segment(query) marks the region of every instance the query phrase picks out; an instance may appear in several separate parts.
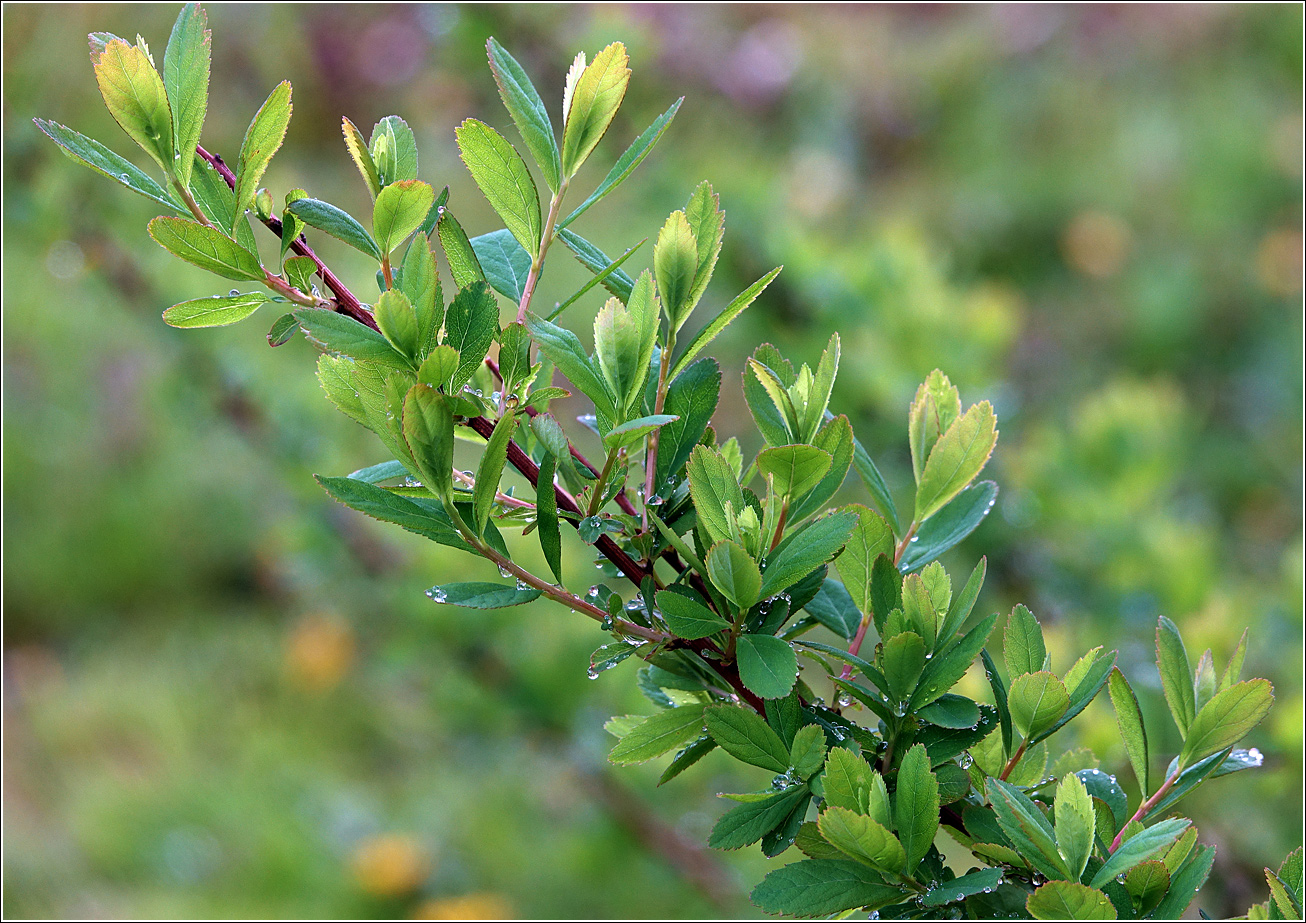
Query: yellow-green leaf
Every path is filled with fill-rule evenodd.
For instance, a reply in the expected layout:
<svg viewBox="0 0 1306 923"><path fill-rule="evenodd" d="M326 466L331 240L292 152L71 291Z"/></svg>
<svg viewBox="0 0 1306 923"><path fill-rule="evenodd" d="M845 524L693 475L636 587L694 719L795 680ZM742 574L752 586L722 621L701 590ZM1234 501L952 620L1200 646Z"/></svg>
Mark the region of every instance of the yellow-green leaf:
<svg viewBox="0 0 1306 923"><path fill-rule="evenodd" d="M172 117L163 81L142 49L115 38L108 42L94 63L96 79L107 107L120 126L165 172L174 173Z"/></svg>
<svg viewBox="0 0 1306 923"><path fill-rule="evenodd" d="M237 161L233 227L244 219L245 212L251 205L268 164L283 142L292 112L291 83L284 81L274 89L255 115L248 128Z"/></svg>
<svg viewBox="0 0 1306 923"><path fill-rule="evenodd" d="M610 45L598 54L576 79L568 74L568 92L564 101L565 117L561 158L563 176L568 179L573 176L605 133L622 102L629 80L628 56L624 45L618 42ZM576 60L583 64L583 56Z"/></svg>
<svg viewBox="0 0 1306 923"><path fill-rule="evenodd" d="M455 130L461 157L476 183L512 234L534 259L538 256L541 245L542 223L538 193L528 168L513 146L491 127L475 119L467 119Z"/></svg>
<svg viewBox="0 0 1306 923"><path fill-rule="evenodd" d="M988 461L997 439L996 418L989 402L984 401L972 406L940 436L926 462L917 488L915 521L921 524L944 506L976 477Z"/></svg>

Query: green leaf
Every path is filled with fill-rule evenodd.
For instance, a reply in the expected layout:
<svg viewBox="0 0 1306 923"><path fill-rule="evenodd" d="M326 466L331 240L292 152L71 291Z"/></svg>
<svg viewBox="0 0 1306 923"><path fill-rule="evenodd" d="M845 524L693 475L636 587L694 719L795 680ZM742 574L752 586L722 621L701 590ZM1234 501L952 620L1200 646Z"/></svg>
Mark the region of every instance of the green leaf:
<svg viewBox="0 0 1306 923"><path fill-rule="evenodd" d="M976 477L986 464L997 439L996 419L989 402L983 401L971 407L948 428L935 445L924 467L917 489L915 521L922 524L941 509Z"/></svg>
<svg viewBox="0 0 1306 923"><path fill-rule="evenodd" d="M704 722L704 705L698 704L673 708L648 718L625 735L609 754L609 761L619 765L627 765L645 762L697 738L701 734Z"/></svg>
<svg viewBox="0 0 1306 923"><path fill-rule="evenodd" d="M958 391L940 370L935 369L919 387L909 412L909 440L915 478L920 481L928 456L940 437L961 413L961 406Z"/></svg>
<svg viewBox="0 0 1306 923"><path fill-rule="evenodd" d="M154 240L175 256L225 278L239 281L246 280L264 281L264 273L258 257L216 229L185 218L175 217L156 217L149 222L148 229Z"/></svg>
<svg viewBox="0 0 1306 923"><path fill-rule="evenodd" d="M1108 656L1095 658L1073 688L1069 689L1069 704L1066 710L1054 724L1033 738L1032 744L1044 739L1061 728L1085 709L1105 685L1116 658L1116 652L1111 652ZM1069 672L1066 677L1073 678Z"/></svg>
<svg viewBox="0 0 1306 923"><path fill-rule="evenodd" d="M164 321L174 327L185 328L226 326L244 319L254 313L260 305L271 301L271 297L258 293L248 293L231 296L216 296L183 302L168 308L163 314Z"/></svg>
<svg viewBox="0 0 1306 923"><path fill-rule="evenodd" d="M842 415L827 422L818 432L813 441L813 445L831 455L832 463L826 475L790 509L790 521L799 521L824 508L841 487L846 477L852 461L853 451L851 426L846 416Z"/></svg>
<svg viewBox="0 0 1306 923"><path fill-rule="evenodd" d="M948 691L964 674L985 645L997 618L996 613L987 617L964 636L935 654L927 664L909 706L918 709L934 701Z"/></svg>
<svg viewBox="0 0 1306 923"><path fill-rule="evenodd" d="M605 253L592 243L568 229L562 229L557 232L558 238L570 249L580 263L598 276L604 276L600 281L607 290L624 302L629 299L635 282L625 271L615 267L614 261L610 260Z"/></svg>
<svg viewBox="0 0 1306 923"><path fill-rule="evenodd" d="M918 570L958 544L979 526L993 508L998 494L998 487L993 481L981 481L963 490L938 512L921 526L899 561L900 572L909 573Z"/></svg>
<svg viewBox="0 0 1306 923"><path fill-rule="evenodd" d="M734 471L718 450L713 447L699 445L692 450L687 469L698 524L713 544L730 538L732 534L731 523L726 512L727 503L736 515L743 509L745 501Z"/></svg>
<svg viewBox="0 0 1306 923"><path fill-rule="evenodd" d="M762 577L757 564L742 546L732 540L724 540L714 545L707 554L705 561L711 581L731 602L742 610L748 609L758 600L762 584ZM787 694L787 689L779 695Z"/></svg>
<svg viewBox="0 0 1306 923"><path fill-rule="evenodd" d="M887 812L887 793L884 801L876 803L881 812L872 811L872 789L878 787L883 790L883 780L870 766L865 759L842 747L837 747L829 751L822 780L827 804L874 817L883 825L888 826L890 819Z"/></svg>
<svg viewBox="0 0 1306 923"><path fill-rule="evenodd" d="M688 314L700 300L710 280L720 252L724 231L724 214L719 207L719 199L708 182L703 180L695 189L685 207L684 214L693 233L696 246L696 265L693 283L683 311Z"/></svg>
<svg viewBox="0 0 1306 923"><path fill-rule="evenodd" d="M978 870L947 881L926 893L920 902L926 907L942 906L947 903L963 900L973 895L992 892L1002 881L1004 870L1000 868Z"/></svg>
<svg viewBox="0 0 1306 923"><path fill-rule="evenodd" d="M515 586L483 582L466 582L434 586L427 591L428 597L439 603L479 609L488 609L512 607L533 601L541 595L541 591L537 589L522 589Z"/></svg>
<svg viewBox="0 0 1306 923"><path fill-rule="evenodd" d="M546 319L553 321L571 305L588 293L596 285L601 284L608 285L608 280L632 254L646 242L647 238L626 249L622 254L602 269L573 294L564 301L559 303L549 314Z"/></svg>
<svg viewBox="0 0 1306 923"><path fill-rule="evenodd" d="M758 714L738 707L725 705L709 707L706 712L706 729L719 746L732 756L748 764L779 773L787 772L790 765L790 751L772 728Z"/></svg>
<svg viewBox="0 0 1306 923"><path fill-rule="evenodd" d="M1117 920L1117 912L1107 895L1101 891L1075 882L1065 881L1049 881L1030 894L1025 907L1034 919L1047 920Z"/></svg>
<svg viewBox="0 0 1306 923"><path fill-rule="evenodd" d="M538 257L541 245L542 222L538 194L529 170L510 143L489 126L475 119L466 119L455 131L461 158L488 201L503 220L507 228L533 258Z"/></svg>
<svg viewBox="0 0 1306 923"><path fill-rule="evenodd" d="M1078 882L1083 873L1093 849L1095 829L1095 815L1091 799L1081 780L1073 774L1067 774L1058 785L1055 798L1055 831L1058 850L1065 862L1071 880Z"/></svg>
<svg viewBox="0 0 1306 923"><path fill-rule="evenodd" d="M555 325L531 313L527 317L527 327L540 349L573 384L594 403L597 410L609 419L615 419L616 411L613 398L594 364L586 354L576 335L569 330Z"/></svg>
<svg viewBox="0 0 1306 923"><path fill-rule="evenodd" d="M633 362L633 372L624 392L617 390L619 408L624 415L632 412L638 407L645 394L646 384L649 380L660 328L660 312L654 292L654 284L652 274L646 270L639 276L628 300L626 309L633 322L634 338L637 345ZM627 376L623 374L619 377L624 380Z"/></svg>
<svg viewBox="0 0 1306 923"><path fill-rule="evenodd" d="M558 224L558 228L565 228L590 207L609 193L628 177L649 153L671 122L683 101L683 96L652 123L627 149L613 166L605 178L588 198L570 214Z"/></svg>
<svg viewBox="0 0 1306 923"><path fill-rule="evenodd" d="M1248 630L1245 629L1221 678L1216 692L1223 691L1239 680L1247 649Z"/></svg>
<svg viewBox="0 0 1306 923"><path fill-rule="evenodd" d="M435 191L429 184L416 180L401 180L388 185L377 195L373 211L373 228L374 236L382 253L387 255L420 227L434 203Z"/></svg>
<svg viewBox="0 0 1306 923"><path fill-rule="evenodd" d="M459 366L451 382L451 390L461 389L483 362L499 331L499 314L497 301L485 282L475 282L459 291L446 311L444 343L459 351Z"/></svg>
<svg viewBox="0 0 1306 923"><path fill-rule="evenodd" d="M995 707L998 713L1002 737L1002 750L1003 758L1012 751L1012 734L1011 719L1007 699L1007 690L997 667L987 649L983 649L980 653L986 676L994 696Z"/></svg>
<svg viewBox="0 0 1306 923"><path fill-rule="evenodd" d="M1179 760L1181 766L1188 767L1207 756L1230 747L1239 741L1266 716L1274 700L1272 685L1265 678L1238 683L1214 696L1202 709L1191 722Z"/></svg>
<svg viewBox="0 0 1306 923"><path fill-rule="evenodd" d="M874 562L879 555L884 554L892 557L894 550L893 536L886 521L869 508L859 504L853 504L842 509L856 514L857 519L843 554L834 562L845 587L860 610L866 614L873 611L871 590Z"/></svg>
<svg viewBox="0 0 1306 923"><path fill-rule="evenodd" d="M1004 653L1009 675L1013 681L1021 675L1045 670L1046 649L1041 627L1037 620L1025 606L1017 605L1009 616L1004 633Z"/></svg>
<svg viewBox="0 0 1306 923"><path fill-rule="evenodd" d="M791 532L766 558L761 596L768 598L782 592L836 555L848 540L856 522L856 515L845 510L836 512L815 521L803 529ZM700 517L703 510L699 507Z"/></svg>
<svg viewBox="0 0 1306 923"><path fill-rule="evenodd" d="M441 544L467 551L472 551L457 532L442 505L433 499L403 497L379 487L346 477L326 477L318 475L316 479L333 498L349 507L381 521L389 522Z"/></svg>
<svg viewBox="0 0 1306 923"><path fill-rule="evenodd" d="M744 804L728 812L720 818L710 834L708 845L713 848L726 849L737 849L754 843L781 824L789 816L800 801L808 795L807 785L800 785L769 796L760 801Z"/></svg>
<svg viewBox="0 0 1306 923"><path fill-rule="evenodd" d="M673 380L709 343L751 304L779 273L783 269L782 265L770 271L737 296L710 322L699 332L676 361L671 370L670 376Z"/></svg>
<svg viewBox="0 0 1306 923"><path fill-rule="evenodd" d="M1301 902L1296 893L1272 870L1265 868L1264 873L1268 885L1275 905L1284 919L1301 919L1303 915Z"/></svg>
<svg viewBox="0 0 1306 923"><path fill-rule="evenodd" d="M374 309L374 316L381 331L397 351L414 360L418 356L419 338L419 330L416 312L406 296L400 290L390 290L382 293Z"/></svg>
<svg viewBox="0 0 1306 923"><path fill-rule="evenodd" d="M939 627L935 646L936 650L951 641L954 635L969 616L982 588L986 573L986 558L981 558L971 574L961 592L954 597L950 606Z"/></svg>
<svg viewBox="0 0 1306 923"><path fill-rule="evenodd" d="M301 198L287 205L288 210L306 224L331 235L379 261L382 257L380 247L358 221L347 213L335 206L321 200L310 198Z"/></svg>
<svg viewBox="0 0 1306 923"><path fill-rule="evenodd" d="M612 296L597 314L594 323L595 357L618 407L624 408L632 394L641 389L648 370L647 358L641 368L642 339L640 327L631 311L616 298Z"/></svg>
<svg viewBox="0 0 1306 923"><path fill-rule="evenodd" d="M690 365L669 384L664 405L664 413L676 415L679 419L664 426L659 433L655 482L655 490L662 490L661 486L678 474L703 436L719 401L721 378L720 366L713 359L705 358Z"/></svg>
<svg viewBox="0 0 1306 923"><path fill-rule="evenodd" d="M483 532L493 506L498 486L506 461L508 446L518 422L518 416L508 414L498 420L489 438L477 470L473 494L473 505L476 529L478 534Z"/></svg>
<svg viewBox="0 0 1306 923"><path fill-rule="evenodd" d="M461 226L450 212L446 209L441 213L436 226L438 236L456 286L461 289L469 286L478 281L486 281L486 277L479 263L477 255Z"/></svg>
<svg viewBox="0 0 1306 923"><path fill-rule="evenodd" d="M737 638L736 655L740 677L746 687L760 697L766 699L777 699L786 696L792 690L798 674L797 658L790 644L774 636L743 634ZM709 553L708 565L710 573L713 567L713 555ZM731 592L717 584L728 597Z"/></svg>
<svg viewBox="0 0 1306 923"><path fill-rule="evenodd" d="M435 348L439 332L443 324L445 307L434 256L426 239L419 234L409 246L402 264L402 271L398 286L413 306L417 317L418 329L419 357L426 357Z"/></svg>
<svg viewBox="0 0 1306 923"><path fill-rule="evenodd" d="M630 73L625 45L618 42L608 46L584 69L564 103L564 123L561 159L563 178L571 179L605 133L620 106L628 85Z"/></svg>
<svg viewBox="0 0 1306 923"><path fill-rule="evenodd" d="M853 859L892 875L902 872L907 859L903 846L898 839L883 826L870 818L841 807L831 806L818 819L819 829L825 840Z"/></svg>
<svg viewBox="0 0 1306 923"><path fill-rule="evenodd" d="M459 361L459 356L456 350L447 345L442 345L435 348L420 365L418 371L418 382L437 388L448 389L451 380L457 369Z"/></svg>
<svg viewBox="0 0 1306 923"><path fill-rule="evenodd" d="M963 729L974 728L981 720L981 713L977 704L972 700L963 696L952 694L945 694L933 703L918 710L917 715L936 726L953 729Z"/></svg>
<svg viewBox="0 0 1306 923"><path fill-rule="evenodd" d="M541 462L536 503L537 532L543 553L556 579L561 583L563 579L562 571L560 526L557 509L557 500L554 480L558 463L557 457L551 452L547 452Z"/></svg>
<svg viewBox="0 0 1306 923"><path fill-rule="evenodd" d="M826 579L817 593L805 606L805 610L816 618L820 623L846 640L852 640L858 630L862 616L844 585L838 581L831 579Z"/></svg>
<svg viewBox="0 0 1306 923"><path fill-rule="evenodd" d="M658 293L672 330L677 331L687 318L692 306L688 301L694 284L697 265L697 242L683 210L671 213L660 232L654 249L654 261Z"/></svg>
<svg viewBox="0 0 1306 923"><path fill-rule="evenodd" d="M754 889L750 896L753 903L766 913L802 916L822 916L860 908L877 908L902 900L905 895L900 888L884 883L878 874L863 864L851 860L807 859L770 872Z"/></svg>
<svg viewBox="0 0 1306 923"><path fill-rule="evenodd" d="M299 323L292 313L287 313L280 316L274 323L267 336L270 347L278 347L288 342L299 329Z"/></svg>
<svg viewBox="0 0 1306 923"><path fill-rule="evenodd" d="M628 421L610 430L603 438L605 449L612 451L633 444L655 430L675 420L675 416L664 414L647 416Z"/></svg>
<svg viewBox="0 0 1306 923"><path fill-rule="evenodd" d="M1014 786L991 776L987 781L989 799L1003 831L1023 857L1039 872L1050 879L1067 879L1071 877L1064 860L1057 849L1053 827L1035 804Z"/></svg>
<svg viewBox="0 0 1306 923"><path fill-rule="evenodd" d="M880 660L888 686L888 692L898 701L906 701L914 690L925 665L925 645L923 639L915 632L904 632L884 641Z"/></svg>
<svg viewBox="0 0 1306 923"><path fill-rule="evenodd" d="M189 186L196 147L199 141L206 111L210 73L211 37L205 12L197 3L190 3L183 7L175 22L164 55L164 83L170 111L174 151L176 173L180 186Z"/></svg>
<svg viewBox="0 0 1306 923"><path fill-rule="evenodd" d="M1039 671L1018 676L1012 683L1008 698L1008 704L1016 730L1025 738L1032 738L1049 728L1063 715L1069 706L1069 695L1060 680L1051 672Z"/></svg>
<svg viewBox="0 0 1306 923"><path fill-rule="evenodd" d="M323 349L350 356L356 359L372 360L397 369L406 369L411 367L409 360L397 351L382 334L348 316L324 309L303 308L294 312L308 338Z"/></svg>
<svg viewBox="0 0 1306 923"><path fill-rule="evenodd" d="M164 84L144 50L115 38L107 43L101 53L93 58L96 79L107 107L114 118L127 134L168 174L174 172L172 118Z"/></svg>
<svg viewBox="0 0 1306 923"><path fill-rule="evenodd" d="M1170 888L1170 874L1163 862L1155 860L1149 860L1127 871L1123 885L1141 914L1149 913Z"/></svg>
<svg viewBox="0 0 1306 923"><path fill-rule="evenodd" d="M377 169L366 141L358 128L346 116L342 121L342 132L347 148L367 187L371 198L375 200L381 189L381 183Z"/></svg>
<svg viewBox="0 0 1306 923"><path fill-rule="evenodd" d="M489 283L499 292L515 304L520 302L524 294L525 283L532 264L532 257L506 228L473 238L469 243L475 253L476 260Z"/></svg>
<svg viewBox="0 0 1306 923"><path fill-rule="evenodd" d="M656 598L658 608L671 631L679 637L689 640L695 640L712 635L730 628L730 622L720 617L690 595L689 591L678 588L671 588L657 593Z"/></svg>
<svg viewBox="0 0 1306 923"><path fill-rule="evenodd" d="M492 36L487 42L488 59L502 100L530 153L543 173L550 188L556 192L561 182L561 161L553 126L543 102L527 74L521 66Z"/></svg>
<svg viewBox="0 0 1306 923"><path fill-rule="evenodd" d="M767 448L758 454L756 464L761 475L774 477L774 488L777 497L797 498L815 487L830 469L833 459L829 453L812 445L796 444Z"/></svg>
<svg viewBox="0 0 1306 923"><path fill-rule="evenodd" d="M705 736L700 738L679 752L663 773L658 782L659 786L674 778L694 764L718 746L712 738Z"/></svg>
<svg viewBox="0 0 1306 923"><path fill-rule="evenodd" d="M270 161L283 142L292 113L291 84L284 80L271 93L255 115L246 132L237 160L233 227L244 219L245 211L251 206L260 183Z"/></svg>
<svg viewBox="0 0 1306 923"><path fill-rule="evenodd" d="M1214 846L1198 846L1192 855L1171 876L1170 888L1165 896L1151 912L1151 919L1164 920L1178 919L1189 905L1197 891L1205 882L1210 873L1216 851Z"/></svg>
<svg viewBox="0 0 1306 923"><path fill-rule="evenodd" d="M906 873L911 874L932 844L939 825L939 800L937 779L931 771L929 758L924 746L917 744L910 749L903 759L898 773L898 784L894 802L894 818L898 836L906 853Z"/></svg>
<svg viewBox="0 0 1306 923"><path fill-rule="evenodd" d="M795 734L791 749L791 764L800 778L807 780L821 769L825 761L826 747L825 733L818 724L802 726Z"/></svg>
<svg viewBox="0 0 1306 923"><path fill-rule="evenodd" d="M352 472L348 477L355 480L359 480L371 484L378 484L384 481L400 479L406 477L408 473L407 468L397 460L390 460Z"/></svg>
<svg viewBox="0 0 1306 923"><path fill-rule="evenodd" d="M40 130L58 145L67 157L174 211L183 211L178 203L171 200L168 194L156 181L133 164L96 141L60 124L42 119L33 119Z"/></svg>
<svg viewBox="0 0 1306 923"><path fill-rule="evenodd" d="M799 440L800 423L797 409L789 392L790 385L785 382L790 377L756 359L756 355L766 350L765 343L748 362L748 369L745 373L745 393L758 426L770 443L775 438L775 444L789 444Z"/></svg>
<svg viewBox="0 0 1306 923"><path fill-rule="evenodd" d="M1090 882L1091 887L1101 887L1137 864L1157 857L1167 849L1192 822L1186 818L1173 818L1159 823L1143 830L1123 842L1095 874Z"/></svg>
<svg viewBox="0 0 1306 923"><path fill-rule="evenodd" d="M427 487L445 501L452 497L452 480L454 429L453 415L446 398L429 385L415 384L408 392L404 400L402 424L404 437Z"/></svg>
<svg viewBox="0 0 1306 923"><path fill-rule="evenodd" d="M1157 662L1161 678L1164 695L1172 715L1182 735L1186 737L1195 715L1195 697L1193 683L1193 674L1182 638L1173 622L1163 616L1159 619L1156 638Z"/></svg>
<svg viewBox="0 0 1306 923"><path fill-rule="evenodd" d="M901 535L903 531L897 510L887 486L881 474L862 444L854 436L854 445L853 466L881 512L892 527L895 535Z"/></svg>
<svg viewBox="0 0 1306 923"><path fill-rule="evenodd" d="M369 143L369 150L377 170L382 188L392 182L417 179L418 157L413 131L401 117L392 115L383 118L374 126Z"/></svg>

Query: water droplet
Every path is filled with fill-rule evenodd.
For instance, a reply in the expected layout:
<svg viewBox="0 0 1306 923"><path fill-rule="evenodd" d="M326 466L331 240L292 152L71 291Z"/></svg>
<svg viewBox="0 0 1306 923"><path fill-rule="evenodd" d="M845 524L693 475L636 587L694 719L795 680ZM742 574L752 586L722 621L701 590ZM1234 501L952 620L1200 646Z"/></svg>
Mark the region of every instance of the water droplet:
<svg viewBox="0 0 1306 923"><path fill-rule="evenodd" d="M601 628L605 631L611 631L614 625L614 621L611 615L605 615L601 621Z"/></svg>
<svg viewBox="0 0 1306 923"><path fill-rule="evenodd" d="M904 717L907 712L907 703L901 702L895 707L894 712L895 716L900 717Z"/></svg>
<svg viewBox="0 0 1306 923"><path fill-rule="evenodd" d="M913 544L919 542L919 536L914 536L910 539L910 543Z"/></svg>
<svg viewBox="0 0 1306 923"><path fill-rule="evenodd" d="M231 289L228 295L233 297L239 295L240 293L238 289Z"/></svg>
<svg viewBox="0 0 1306 923"><path fill-rule="evenodd" d="M498 569L500 576L506 578L512 576L512 572L506 567L502 565L499 565Z"/></svg>
<svg viewBox="0 0 1306 923"><path fill-rule="evenodd" d="M434 601L438 603L444 603L447 599L447 593L442 587L434 587L426 591L426 595Z"/></svg>
<svg viewBox="0 0 1306 923"><path fill-rule="evenodd" d="M848 693L842 693L838 696L837 701L838 707L843 708L850 707L853 703L853 699Z"/></svg>
<svg viewBox="0 0 1306 923"><path fill-rule="evenodd" d="M593 667L587 668L587 678L591 680L596 680L601 672Z"/></svg>
<svg viewBox="0 0 1306 923"><path fill-rule="evenodd" d="M130 174L128 173L121 174L121 179L125 181L130 181Z"/></svg>
<svg viewBox="0 0 1306 923"><path fill-rule="evenodd" d="M519 578L516 582L516 589L519 591L525 591L531 589L530 585L523 580Z"/></svg>
<svg viewBox="0 0 1306 923"><path fill-rule="evenodd" d="M969 769L973 764L973 758L968 751L964 751L958 759L958 765L964 769Z"/></svg>
<svg viewBox="0 0 1306 923"><path fill-rule="evenodd" d="M589 588L587 595L592 598L596 598L599 594L600 590L599 586L594 585Z"/></svg>

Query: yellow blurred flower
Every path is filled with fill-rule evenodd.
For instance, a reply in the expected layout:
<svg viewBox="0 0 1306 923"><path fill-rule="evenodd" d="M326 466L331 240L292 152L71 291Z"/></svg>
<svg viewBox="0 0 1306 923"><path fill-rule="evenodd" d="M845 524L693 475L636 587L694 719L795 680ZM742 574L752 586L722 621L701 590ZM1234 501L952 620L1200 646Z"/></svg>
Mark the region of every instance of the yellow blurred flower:
<svg viewBox="0 0 1306 923"><path fill-rule="evenodd" d="M358 844L351 859L352 868L360 886L369 893L381 897L395 897L411 893L421 886L430 872L432 862L425 849L412 836L400 834L384 834L365 839Z"/></svg>
<svg viewBox="0 0 1306 923"><path fill-rule="evenodd" d="M337 684L353 664L355 652L355 642L353 634L347 623L335 617L322 614L314 614L302 618L293 628L287 641L285 656L286 669L295 684L309 691L318 692L329 690Z"/></svg>
<svg viewBox="0 0 1306 923"><path fill-rule="evenodd" d="M511 907L505 899L492 893L475 893L450 898L432 899L422 903L413 914L413 919L441 920L468 919L511 919L513 915Z"/></svg>

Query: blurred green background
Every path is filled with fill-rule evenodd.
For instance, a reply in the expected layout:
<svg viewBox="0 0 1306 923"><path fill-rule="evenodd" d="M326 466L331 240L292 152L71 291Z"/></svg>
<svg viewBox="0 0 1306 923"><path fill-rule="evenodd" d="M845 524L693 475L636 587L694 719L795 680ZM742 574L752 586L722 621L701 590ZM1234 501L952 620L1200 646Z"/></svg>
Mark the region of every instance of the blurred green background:
<svg viewBox="0 0 1306 923"><path fill-rule="evenodd" d="M473 235L497 227L455 155L452 127L472 114L514 135L484 61L484 39L493 33L532 73L556 119L564 73L576 51L626 41L635 71L625 106L580 185L596 182L623 147L678 95L687 101L641 171L577 226L611 253L653 234L701 178L713 181L728 215L725 251L704 305L717 307L774 264L787 266L760 302L717 342L727 382L716 426L758 447L737 383L746 353L764 338L811 362L833 329L843 336L844 362L834 396L899 492L911 483L904 414L916 384L937 365L973 400L993 400L1002 432L990 474L1003 488L994 515L945 561L963 574L987 554L986 613L1025 601L1046 624L1057 671L1093 644L1119 649L1167 761L1180 742L1162 707L1150 638L1159 613L1179 623L1194 657L1209 646L1221 668L1245 626L1252 630L1246 673L1272 679L1278 702L1248 743L1265 753L1265 768L1208 785L1185 804L1219 858L1199 905L1218 917L1265 898L1261 871L1302 841L1302 10L1297 5L1000 7L373 6L219 6L210 10L215 68L204 145L231 158L251 115L277 80L295 83L295 120L265 182L278 197L295 185L360 213L368 199L339 138L341 114L363 127L397 112L417 131L423 179L451 187L451 204ZM261 337L272 314L222 331L177 332L158 319L165 306L229 287L170 258L144 234L152 205L63 158L30 121L51 117L128 153L132 147L102 106L86 55L86 32L143 33L160 61L174 6L4 6L4 912L10 916L750 916L746 890L776 861L701 847L722 805L713 794L760 782L729 762L709 759L667 789L654 789L658 767L606 769L608 715L646 711L629 662L589 683L586 658L602 638L588 622L546 605L476 613L432 604L421 590L458 572L491 579L492 569L332 505L309 475L345 473L382 459L380 443L323 401L303 337L273 352ZM1134 791L1109 705L1099 701L1053 744L1093 746ZM375 292L364 259L329 241L318 249L360 293ZM540 294L561 300L585 275L558 252ZM569 543L573 586L592 582L589 558ZM583 330L600 301L591 296L568 315Z"/></svg>

